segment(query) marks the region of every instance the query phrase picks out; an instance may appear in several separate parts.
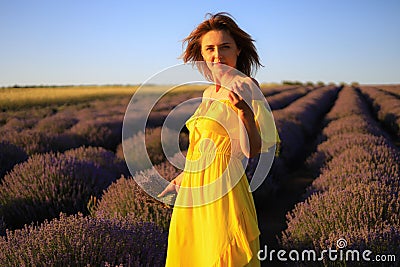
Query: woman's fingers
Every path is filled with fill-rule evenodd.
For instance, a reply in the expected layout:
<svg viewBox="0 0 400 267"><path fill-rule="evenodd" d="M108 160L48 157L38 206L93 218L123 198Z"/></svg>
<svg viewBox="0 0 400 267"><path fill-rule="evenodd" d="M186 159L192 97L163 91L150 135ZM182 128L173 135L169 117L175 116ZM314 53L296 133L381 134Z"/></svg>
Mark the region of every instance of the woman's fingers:
<svg viewBox="0 0 400 267"><path fill-rule="evenodd" d="M236 79L230 86L230 90L239 96L239 100L245 100L246 102L251 100L252 98L252 94L251 89L246 79Z"/></svg>
<svg viewBox="0 0 400 267"><path fill-rule="evenodd" d="M161 193L156 196L159 198L165 196L167 192L167 189L164 189Z"/></svg>
<svg viewBox="0 0 400 267"><path fill-rule="evenodd" d="M164 196L171 192L168 188L168 187L164 189L157 197L159 197L159 198Z"/></svg>
<svg viewBox="0 0 400 267"><path fill-rule="evenodd" d="M173 183L170 183L161 193L156 196L159 197L159 198L164 196L170 193L176 192L177 194L179 190L179 186Z"/></svg>
<svg viewBox="0 0 400 267"><path fill-rule="evenodd" d="M229 91L228 97L232 104L237 108L241 110L246 110L251 109L251 90L250 88L245 81L240 80L236 80L238 81L233 82L230 88L230 93Z"/></svg>

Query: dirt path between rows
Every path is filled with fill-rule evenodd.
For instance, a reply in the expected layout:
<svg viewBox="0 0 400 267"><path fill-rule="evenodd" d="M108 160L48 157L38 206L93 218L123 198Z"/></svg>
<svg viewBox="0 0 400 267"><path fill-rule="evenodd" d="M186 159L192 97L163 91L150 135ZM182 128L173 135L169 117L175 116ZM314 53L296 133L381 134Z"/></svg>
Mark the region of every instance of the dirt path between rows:
<svg viewBox="0 0 400 267"><path fill-rule="evenodd" d="M278 251L281 248L278 243L277 236L281 237L282 231L286 229L286 214L293 209L295 204L302 200L301 196L305 191L306 188L313 180L312 176L304 166L302 166L296 170L291 172L276 195L270 196L262 203L256 202L257 213L260 231L261 231L260 240L260 249L264 250L266 245L268 253L272 250ZM261 261L262 266L286 266L281 262L276 260L276 251L273 255L275 261L271 262L269 260ZM262 256L266 254L261 254Z"/></svg>

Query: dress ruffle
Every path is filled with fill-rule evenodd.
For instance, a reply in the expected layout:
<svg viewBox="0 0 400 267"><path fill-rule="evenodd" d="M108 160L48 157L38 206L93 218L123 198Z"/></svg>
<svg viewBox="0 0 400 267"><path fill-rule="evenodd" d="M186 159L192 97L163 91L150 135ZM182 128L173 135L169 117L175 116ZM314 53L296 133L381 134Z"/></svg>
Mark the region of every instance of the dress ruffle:
<svg viewBox="0 0 400 267"><path fill-rule="evenodd" d="M246 225L246 216L248 211L244 210L237 219L237 224L232 227L233 228L231 232L232 234L230 241L227 245L223 250L222 253L212 266L215 267L239 267L237 266L260 267L260 262L257 257L257 253L259 248L259 239L258 237L260 233L258 229L252 229Z"/></svg>

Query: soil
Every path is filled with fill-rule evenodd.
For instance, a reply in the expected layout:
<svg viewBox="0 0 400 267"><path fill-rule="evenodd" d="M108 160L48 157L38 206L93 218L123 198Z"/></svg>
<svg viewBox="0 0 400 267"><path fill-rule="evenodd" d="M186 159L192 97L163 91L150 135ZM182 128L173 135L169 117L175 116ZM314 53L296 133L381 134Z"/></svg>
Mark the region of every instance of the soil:
<svg viewBox="0 0 400 267"><path fill-rule="evenodd" d="M302 197L308 185L314 180L305 166L301 166L301 167L291 172L285 180L277 193L268 197L263 203L259 203L255 202L259 224L259 228L261 233L260 238L260 247L263 251L261 256L265 255L265 246L267 246L268 254L271 250L275 250L275 254L273 254L274 261L272 262L268 259L261 261L261 266L288 266L287 263L279 262L276 258L276 251L281 249L278 240L287 226L286 223L286 214L293 209L295 204L303 200Z"/></svg>

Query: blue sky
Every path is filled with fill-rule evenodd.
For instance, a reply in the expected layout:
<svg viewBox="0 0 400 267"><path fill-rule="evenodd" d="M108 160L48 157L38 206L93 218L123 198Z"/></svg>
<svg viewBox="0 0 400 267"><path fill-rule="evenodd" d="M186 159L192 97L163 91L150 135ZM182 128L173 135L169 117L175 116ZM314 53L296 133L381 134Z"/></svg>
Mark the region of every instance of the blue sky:
<svg viewBox="0 0 400 267"><path fill-rule="evenodd" d="M264 67L257 73L256 78L261 82L279 82L286 80L337 82L384 83L400 83L400 0L345 0L327 1L322 0L240 1L217 0L195 1L151 1L59 0L13 1L2 0L0 4L0 86L50 84L140 84L158 71L181 62L179 57L182 52L181 40L203 20L206 13L224 11L231 13L239 25L254 38Z"/></svg>

